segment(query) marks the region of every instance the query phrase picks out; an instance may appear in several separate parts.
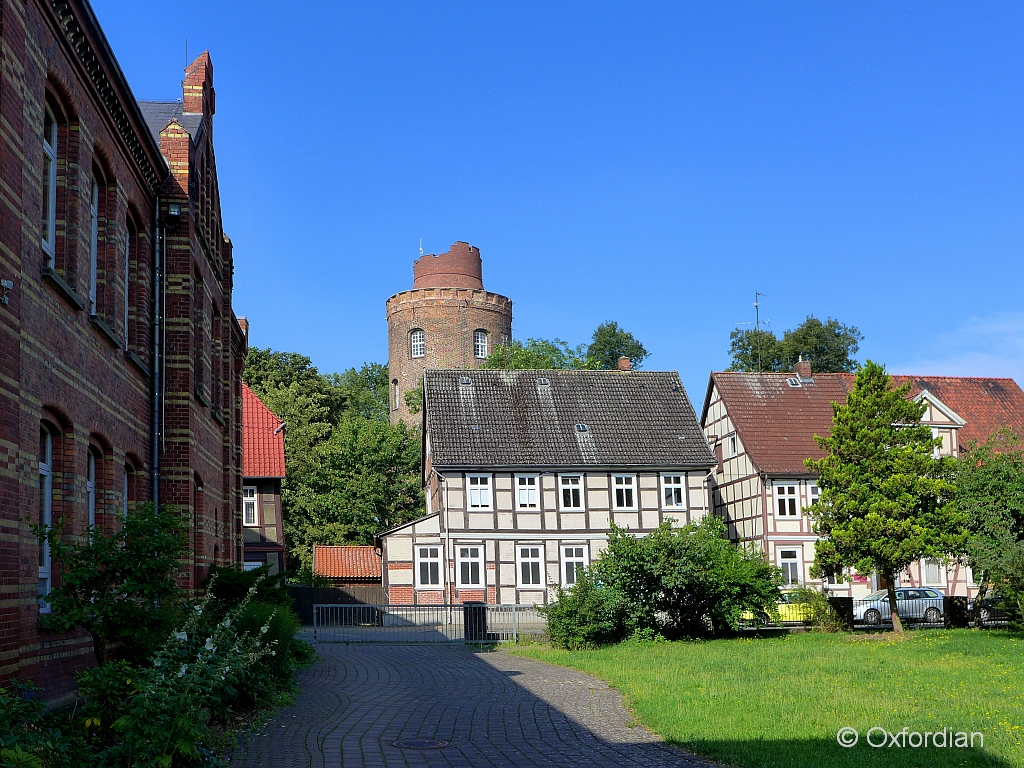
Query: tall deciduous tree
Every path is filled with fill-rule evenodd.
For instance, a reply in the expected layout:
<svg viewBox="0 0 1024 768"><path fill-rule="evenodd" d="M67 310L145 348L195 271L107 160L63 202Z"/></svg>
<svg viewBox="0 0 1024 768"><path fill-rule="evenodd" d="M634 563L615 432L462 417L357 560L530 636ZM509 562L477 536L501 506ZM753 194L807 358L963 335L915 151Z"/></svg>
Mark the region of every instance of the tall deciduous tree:
<svg viewBox="0 0 1024 768"><path fill-rule="evenodd" d="M919 424L926 405L908 399L909 384L895 389L883 366L870 361L859 371L845 404L833 404L833 424L830 435L815 438L828 455L818 460L807 459L806 467L817 474L822 496L810 510L815 532L822 536L816 543L815 573L841 574L846 567L861 573L879 572L887 584L894 631L903 633L895 596L895 577L920 558L944 559L964 553L967 541L967 516L952 502L954 459L934 457L939 441L933 438L930 427Z"/></svg>
<svg viewBox="0 0 1024 768"><path fill-rule="evenodd" d="M782 339L778 339L771 331L760 329L734 330L730 336L730 353L733 360L728 370L747 371L784 372L792 370L794 365L801 357L811 363L814 372L853 372L860 366L855 357L863 336L856 327L846 325L829 317L824 323L812 315L797 327L785 332Z"/></svg>
<svg viewBox="0 0 1024 768"><path fill-rule="evenodd" d="M1024 616L1024 445L1012 431L1006 429L993 434L985 443L972 446L963 453L957 464L957 504L968 517L971 537L967 549L968 561L980 585L980 593L975 603L977 611L989 587L994 586L1002 597L1013 600Z"/></svg>
<svg viewBox="0 0 1024 768"><path fill-rule="evenodd" d="M649 356L649 352L643 347L642 343L630 333L619 327L616 322L610 321L599 325L592 335L592 341L587 348L586 357L593 363L594 367L607 370L616 370L620 356L629 358L633 369L640 368L644 360Z"/></svg>
<svg viewBox="0 0 1024 768"><path fill-rule="evenodd" d="M535 338L530 338L524 341L514 340L506 344L498 345L481 366L485 369L506 370L549 369L580 369L596 367L588 361L586 348L583 344L572 348L565 342L559 339L550 340Z"/></svg>
<svg viewBox="0 0 1024 768"><path fill-rule="evenodd" d="M166 508L158 510L151 504L142 504L127 517L115 533L107 533L95 528L86 536L71 540L65 536L60 524L47 530L36 529L39 536L48 542L53 559L60 563L61 582L44 599L54 611L46 619L52 629L66 632L81 626L91 635L96 662L101 666L107 663L109 644L119 642L144 655L146 645L168 620L167 608L181 592L174 577L185 551L186 541L180 515Z"/></svg>

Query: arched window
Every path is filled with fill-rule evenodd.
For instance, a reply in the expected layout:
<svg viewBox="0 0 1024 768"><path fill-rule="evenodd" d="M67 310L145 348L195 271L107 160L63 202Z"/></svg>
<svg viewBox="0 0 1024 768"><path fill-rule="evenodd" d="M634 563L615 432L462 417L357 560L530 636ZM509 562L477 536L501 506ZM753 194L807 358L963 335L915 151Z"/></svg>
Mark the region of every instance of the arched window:
<svg viewBox="0 0 1024 768"><path fill-rule="evenodd" d="M99 464L99 458L98 453L95 448L90 447L88 451L87 479L86 483L88 519L88 526L91 528L96 525L97 495L97 468Z"/></svg>
<svg viewBox="0 0 1024 768"><path fill-rule="evenodd" d="M486 331L482 330L476 330L474 333L474 356L478 359L485 359L488 355L488 335Z"/></svg>
<svg viewBox="0 0 1024 768"><path fill-rule="evenodd" d="M133 500L134 492L135 474L133 465L126 464L124 468L123 490L122 501L122 522L127 519L130 509L130 504Z"/></svg>
<svg viewBox="0 0 1024 768"><path fill-rule="evenodd" d="M411 357L416 358L421 358L425 356L425 332L421 329L415 329L410 334L410 349Z"/></svg>
<svg viewBox="0 0 1024 768"><path fill-rule="evenodd" d="M393 405L392 407L394 411L400 407L400 397L399 382L397 378L392 380L392 399Z"/></svg>
<svg viewBox="0 0 1024 768"><path fill-rule="evenodd" d="M100 259L99 246L100 181L94 169L91 193L90 214L90 271L89 294L89 311L91 315L97 315L98 297L98 286Z"/></svg>
<svg viewBox="0 0 1024 768"><path fill-rule="evenodd" d="M45 258L45 266L52 269L55 265L56 237L57 177L58 155L58 121L48 104L45 111L43 134L43 199L41 240Z"/></svg>
<svg viewBox="0 0 1024 768"><path fill-rule="evenodd" d="M46 530L52 525L53 506L53 431L49 425L43 422L40 429L40 442L38 462L40 501L39 525ZM38 577L39 581L40 613L50 612L49 604L43 598L49 594L52 582L50 548L45 540L40 543Z"/></svg>
<svg viewBox="0 0 1024 768"><path fill-rule="evenodd" d="M124 261L124 291L123 314L123 324L124 348L127 352L130 348L130 312L132 297L132 272L131 268L132 246L135 236L135 229L130 219L126 219L126 227Z"/></svg>

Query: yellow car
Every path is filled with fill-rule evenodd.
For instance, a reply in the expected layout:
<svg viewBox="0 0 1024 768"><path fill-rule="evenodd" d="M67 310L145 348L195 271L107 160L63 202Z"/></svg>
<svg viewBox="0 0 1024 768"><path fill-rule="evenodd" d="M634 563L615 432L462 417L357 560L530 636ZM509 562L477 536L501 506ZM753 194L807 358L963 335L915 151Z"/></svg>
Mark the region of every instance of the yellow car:
<svg viewBox="0 0 1024 768"><path fill-rule="evenodd" d="M810 614L807 603L798 601L798 597L795 593L783 592L777 605L778 613L778 624L801 624L810 619ZM754 614L748 611L741 614L741 619L748 622L754 621Z"/></svg>

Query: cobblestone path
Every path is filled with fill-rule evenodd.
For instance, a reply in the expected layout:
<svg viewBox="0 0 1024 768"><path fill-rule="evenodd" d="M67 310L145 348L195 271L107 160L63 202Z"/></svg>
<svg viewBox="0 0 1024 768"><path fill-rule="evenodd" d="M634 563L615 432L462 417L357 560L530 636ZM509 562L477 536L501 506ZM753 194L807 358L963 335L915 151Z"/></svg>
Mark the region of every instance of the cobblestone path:
<svg viewBox="0 0 1024 768"><path fill-rule="evenodd" d="M235 768L334 768L354 766L453 766L529 768L533 766L641 766L647 768L711 768L711 764L665 745L641 727L631 728L619 694L603 682L578 672L497 652L476 652L463 646L347 645L319 645L320 662L299 673L300 693L294 705L282 710L238 748L232 763ZM448 740L452 745L441 749L420 750L391 746L398 739Z"/></svg>

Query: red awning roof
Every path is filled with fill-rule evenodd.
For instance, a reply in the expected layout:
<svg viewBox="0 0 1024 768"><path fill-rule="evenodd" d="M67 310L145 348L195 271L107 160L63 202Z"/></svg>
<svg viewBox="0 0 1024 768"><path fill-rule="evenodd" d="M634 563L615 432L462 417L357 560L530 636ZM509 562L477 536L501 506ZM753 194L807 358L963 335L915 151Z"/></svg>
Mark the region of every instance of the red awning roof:
<svg viewBox="0 0 1024 768"><path fill-rule="evenodd" d="M382 575L382 559L373 546L331 546L322 545L314 547L315 574L330 578L379 580Z"/></svg>
<svg viewBox="0 0 1024 768"><path fill-rule="evenodd" d="M243 381L242 386L242 428L243 476L247 478L283 478L285 473L284 431L281 427L282 423Z"/></svg>

